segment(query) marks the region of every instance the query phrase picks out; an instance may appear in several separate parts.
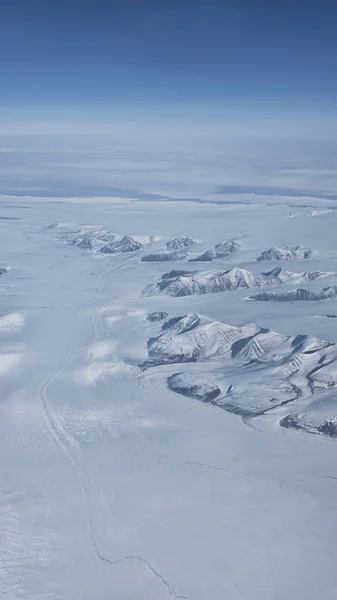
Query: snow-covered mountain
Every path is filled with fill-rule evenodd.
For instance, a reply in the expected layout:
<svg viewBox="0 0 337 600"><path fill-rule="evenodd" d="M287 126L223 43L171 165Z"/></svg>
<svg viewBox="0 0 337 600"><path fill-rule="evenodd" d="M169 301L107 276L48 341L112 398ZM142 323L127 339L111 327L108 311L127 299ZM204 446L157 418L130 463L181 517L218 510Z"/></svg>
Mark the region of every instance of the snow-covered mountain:
<svg viewBox="0 0 337 600"><path fill-rule="evenodd" d="M219 259L225 258L237 252L243 248L241 244L237 239L233 239L228 241L222 242L214 246L214 248L207 250L200 255L191 259L190 258L190 262L210 262L214 260Z"/></svg>
<svg viewBox="0 0 337 600"><path fill-rule="evenodd" d="M304 301L319 301L337 298L337 286L330 286L318 291L312 291L300 288L292 291L278 292L261 292L248 298L258 301L274 301L281 302Z"/></svg>
<svg viewBox="0 0 337 600"><path fill-rule="evenodd" d="M116 254L136 252L142 248L142 244L130 236L126 235L122 239L113 241L107 244L100 249L100 252L106 254Z"/></svg>
<svg viewBox="0 0 337 600"><path fill-rule="evenodd" d="M337 438L337 413L336 392L329 390L314 396L313 400L306 405L301 411L288 414L280 420L280 425L284 427L306 431L306 432L328 436L333 438ZM337 376L335 372L335 377L330 380L331 385L324 386L327 388L336 386Z"/></svg>
<svg viewBox="0 0 337 600"><path fill-rule="evenodd" d="M219 356L223 356L231 350L233 343L240 339L247 339L261 330L254 324L248 325L242 328L211 321L194 313L179 317L173 318L163 324L161 334L155 338L151 338L148 342L148 348L149 365L193 362L210 359Z"/></svg>
<svg viewBox="0 0 337 600"><path fill-rule="evenodd" d="M337 351L334 344L308 335L286 336L251 323L243 326L235 326L212 320L197 314L189 314L184 316L172 318L165 322L157 336L149 339L147 346L148 360L143 363L143 368L152 368L165 365L184 364L184 371L169 374L167 382L170 389L183 395L214 404L223 409L245 416L261 415L279 406L283 406L295 402L298 398L309 399L318 390L337 386ZM193 363L198 363L198 371L193 367Z"/></svg>
<svg viewBox="0 0 337 600"><path fill-rule="evenodd" d="M98 250L103 247L108 243L114 241L116 238L116 234L102 227L89 226L85 226L73 231L62 233L57 239L69 244L75 245L86 250ZM55 225L49 227L53 229L60 227Z"/></svg>
<svg viewBox="0 0 337 600"><path fill-rule="evenodd" d="M299 246L290 246L286 245L281 247L274 247L267 250L263 252L260 256L255 259L258 261L273 261L288 260L307 259L311 258L312 254L312 249Z"/></svg>
<svg viewBox="0 0 337 600"><path fill-rule="evenodd" d="M188 236L175 236L166 243L164 248L150 254L146 255L141 258L142 262L160 262L179 261L185 259L189 254L188 250L192 246L197 243L194 239Z"/></svg>
<svg viewBox="0 0 337 600"><path fill-rule="evenodd" d="M291 283L302 283L325 277L334 274L330 272L312 271L308 271L301 273L294 273L278 267L269 272L263 273L255 273L244 269L236 268L224 271L222 270L215 270L199 272L174 272L164 274L159 282L154 285L151 284L146 287L143 293L145 295L150 295L163 294L175 297L232 291L239 289L246 289L266 287L273 287L281 285L286 282Z"/></svg>
<svg viewBox="0 0 337 600"><path fill-rule="evenodd" d="M104 254L118 254L135 252L139 250L144 246L153 242L155 238L152 236L140 236L136 235L132 236L128 235L118 236L113 232L108 230L103 227L86 226L74 231L61 234L57 239L76 246L84 250L91 250L100 252Z"/></svg>
<svg viewBox="0 0 337 600"><path fill-rule="evenodd" d="M186 236L175 236L169 240L170 241L166 243L165 248L167 250L181 250L190 248L192 246L197 243L192 237Z"/></svg>
<svg viewBox="0 0 337 600"><path fill-rule="evenodd" d="M142 257L142 262L160 262L179 261L185 259L189 253L179 250L162 250Z"/></svg>
<svg viewBox="0 0 337 600"><path fill-rule="evenodd" d="M310 353L329 347L329 343L303 335L291 337L284 336L252 323L242 326L235 326L212 320L208 318L194 313L183 316L171 318L162 325L161 332L158 336L149 340L148 349L149 365L158 364L168 364L178 362L191 362L202 361L230 355L233 358L238 358L261 361L268 354L271 361L270 353L278 347L277 354L273 353L272 361L277 361L277 357L282 355L282 361L287 354L292 357L295 349Z"/></svg>

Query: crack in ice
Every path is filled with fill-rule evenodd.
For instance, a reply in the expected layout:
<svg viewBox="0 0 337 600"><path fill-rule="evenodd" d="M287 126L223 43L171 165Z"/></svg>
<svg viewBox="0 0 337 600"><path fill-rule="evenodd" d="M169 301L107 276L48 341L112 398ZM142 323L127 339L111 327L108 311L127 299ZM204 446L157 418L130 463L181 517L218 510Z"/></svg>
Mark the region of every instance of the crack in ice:
<svg viewBox="0 0 337 600"><path fill-rule="evenodd" d="M185 465L192 465L210 469L221 472L226 472L231 476L235 476L251 478L257 480L263 481L268 483L273 482L277 483L281 490L283 490L282 483L285 483L282 479L277 477L273 477L269 478L263 477L249 473L234 471L230 469L216 466L211 464L193 461L185 462Z"/></svg>
<svg viewBox="0 0 337 600"><path fill-rule="evenodd" d="M140 563L146 566L151 573L164 585L169 595L172 596L178 600L189 600L187 596L183 595L179 595L170 585L166 579L153 567L149 561L138 555L128 555L124 557L115 560L111 560L101 554L93 540L92 540L96 553L100 561L107 563L111 566L114 566L121 563L131 561L135 561Z"/></svg>

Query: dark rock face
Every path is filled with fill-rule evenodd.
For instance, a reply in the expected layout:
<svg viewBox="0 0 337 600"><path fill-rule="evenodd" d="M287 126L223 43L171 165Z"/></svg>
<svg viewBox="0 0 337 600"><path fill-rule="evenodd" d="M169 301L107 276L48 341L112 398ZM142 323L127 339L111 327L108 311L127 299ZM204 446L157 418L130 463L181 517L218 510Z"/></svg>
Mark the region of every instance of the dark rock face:
<svg viewBox="0 0 337 600"><path fill-rule="evenodd" d="M337 351L334 343L308 335L285 336L252 323L241 326L237 326L215 321L195 312L184 316L169 318L162 325L159 335L150 338L147 343L148 359L138 366L145 368L179 364L181 372L168 374L167 382L169 389L179 394L210 403L219 408L246 418L266 414L274 409L295 402L301 397L301 407L305 408L304 413L287 415L281 422L282 426L337 438L336 395L334 389L337 385ZM303 401L311 399L318 389L325 394L318 398L308 410ZM214 361L211 372L204 364ZM201 367L196 363L204 363Z"/></svg>
<svg viewBox="0 0 337 600"><path fill-rule="evenodd" d="M286 260L307 259L311 258L312 252L310 248L306 248L299 246L294 246L294 247L286 245L280 248L275 247L265 251L255 260L260 261L271 261Z"/></svg>
<svg viewBox="0 0 337 600"><path fill-rule="evenodd" d="M162 280L171 279L178 277L185 276L190 276L194 274L195 272L196 271L177 270L171 270L170 272L163 274L161 278Z"/></svg>
<svg viewBox="0 0 337 600"><path fill-rule="evenodd" d="M224 258L230 256L238 251L242 248L241 243L234 239L228 241L217 244L214 248L206 251L197 257L189 260L192 262L209 262L218 259Z"/></svg>
<svg viewBox="0 0 337 600"><path fill-rule="evenodd" d="M104 246L100 251L105 254L116 254L134 252L140 250L142 246L135 240L129 236L125 236L120 240L114 241Z"/></svg>
<svg viewBox="0 0 337 600"><path fill-rule="evenodd" d="M281 302L302 301L316 301L337 298L337 286L333 286L324 288L320 291L316 292L312 292L308 290L299 288L299 289L293 291L283 292L263 292L249 297L252 299L258 301L277 301Z"/></svg>
<svg viewBox="0 0 337 600"><path fill-rule="evenodd" d="M168 313L164 312L151 312L153 313L149 313L147 317L147 320L151 322L156 322L161 321L167 318L168 317Z"/></svg>
<svg viewBox="0 0 337 600"><path fill-rule="evenodd" d="M192 258L188 261L191 262L210 262L216 259L216 254L214 250L209 250L207 251L206 251L200 255L194 258Z"/></svg>
<svg viewBox="0 0 337 600"><path fill-rule="evenodd" d="M324 421L324 423L317 428L318 432L328 436L336 438L337 436L337 423L334 421Z"/></svg>
<svg viewBox="0 0 337 600"><path fill-rule="evenodd" d="M186 236L174 236L165 246L166 250L177 250L186 249L190 247L196 243L196 242L193 238Z"/></svg>
<svg viewBox="0 0 337 600"><path fill-rule="evenodd" d="M166 321L162 326L160 335L149 339L147 343L148 360L141 364L142 367L147 367L168 364L194 362L198 360L200 353L200 346L188 344L184 341L184 334L188 333L197 328L200 323L200 317L196 314L189 314L182 317L175 317ZM176 338L180 339L181 335L182 344L174 342Z"/></svg>
<svg viewBox="0 0 337 600"><path fill-rule="evenodd" d="M155 253L144 256L141 260L143 262L160 262L177 261L182 260L187 257L187 252L175 251L160 251Z"/></svg>
<svg viewBox="0 0 337 600"><path fill-rule="evenodd" d="M116 240L116 236L114 233L110 232L103 234L98 236L97 240L98 239L103 242L110 243Z"/></svg>
<svg viewBox="0 0 337 600"><path fill-rule="evenodd" d="M298 429L302 429L302 428L299 422L297 415L293 415L289 414L280 420L280 424L282 427L289 428Z"/></svg>
<svg viewBox="0 0 337 600"><path fill-rule="evenodd" d="M182 317L174 317L165 322L162 327L162 332L170 328L170 332L174 335L178 335L190 331L195 328L200 324L200 317L196 314L192 314L186 315Z"/></svg>
<svg viewBox="0 0 337 600"><path fill-rule="evenodd" d="M60 225L60 223L58 222L54 222L56 223L53 223L49 225L48 225L46 229L50 230L57 229Z"/></svg>
<svg viewBox="0 0 337 600"><path fill-rule="evenodd" d="M337 438L337 422L334 420L325 420L320 424L313 425L311 424L307 424L297 415L292 415L290 414L281 419L280 424L283 427L293 429L302 430L314 434L319 434L334 438Z"/></svg>
<svg viewBox="0 0 337 600"><path fill-rule="evenodd" d="M193 382L185 377L183 373L177 373L168 377L167 382L169 389L179 394L199 400L206 403L214 401L221 393L220 388L215 384L205 381L198 377L195 376L196 382Z"/></svg>
<svg viewBox="0 0 337 600"><path fill-rule="evenodd" d="M281 273L258 274L242 269L236 268L229 270L196 272L180 271L172 271L163 275L161 279L156 285L151 287L150 293L156 292L161 293L175 297L179 297L193 295L201 295L209 293L216 293L256 287L281 285L283 281L292 276L292 273L281 270Z"/></svg>
<svg viewBox="0 0 337 600"><path fill-rule="evenodd" d="M92 243L90 239L88 238L86 238L77 244L78 247L83 249L90 250L92 249Z"/></svg>
<svg viewBox="0 0 337 600"><path fill-rule="evenodd" d="M180 322L183 317L172 317L172 318L166 321L162 326L162 331L168 330L169 329L176 324Z"/></svg>
<svg viewBox="0 0 337 600"><path fill-rule="evenodd" d="M8 273L8 270L6 268L2 267L1 269L0 267L0 275L2 275Z"/></svg>

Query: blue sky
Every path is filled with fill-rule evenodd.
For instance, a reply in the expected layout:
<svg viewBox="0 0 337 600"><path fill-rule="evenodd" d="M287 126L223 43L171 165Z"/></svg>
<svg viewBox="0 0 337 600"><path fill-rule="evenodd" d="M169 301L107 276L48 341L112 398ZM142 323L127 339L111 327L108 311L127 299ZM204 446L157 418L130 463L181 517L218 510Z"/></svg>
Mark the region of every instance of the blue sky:
<svg viewBox="0 0 337 600"><path fill-rule="evenodd" d="M116 116L156 115L160 118L172 114L219 115L324 116L337 116L337 86L336 69L337 41L335 30L337 19L337 5L334 1L288 0L278 1L252 0L114 0L78 1L5 0L1 9L0 30L1 83L0 98L0 119L18 116L45 115L81 115L104 120Z"/></svg>

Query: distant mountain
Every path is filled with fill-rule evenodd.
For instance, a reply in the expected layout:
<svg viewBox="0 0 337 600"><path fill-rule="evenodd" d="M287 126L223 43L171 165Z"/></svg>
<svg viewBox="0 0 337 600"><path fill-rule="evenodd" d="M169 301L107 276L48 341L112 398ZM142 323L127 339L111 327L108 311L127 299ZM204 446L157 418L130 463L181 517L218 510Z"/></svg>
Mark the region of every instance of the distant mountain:
<svg viewBox="0 0 337 600"><path fill-rule="evenodd" d="M250 296L250 299L258 301L276 301L280 302L303 301L318 301L322 300L335 299L337 296L337 286L332 286L330 287L326 287L319 291L311 291L304 289L300 288L293 291L279 292L262 292L256 295Z"/></svg>
<svg viewBox="0 0 337 600"><path fill-rule="evenodd" d="M225 258L233 254L242 249L242 245L235 239L233 239L228 241L220 243L214 246L214 248L204 252L200 255L194 258L190 259L190 262L210 262L214 260L219 259Z"/></svg>
<svg viewBox="0 0 337 600"><path fill-rule="evenodd" d="M118 236L114 233L102 227L86 226L75 231L64 233L57 238L66 243L74 245L84 250L100 252L104 254L116 254L136 252L146 245L154 241L153 236L134 236L126 235L122 237Z"/></svg>
<svg viewBox="0 0 337 600"><path fill-rule="evenodd" d="M269 272L263 273L255 273L244 269L236 268L224 271L222 270L217 270L198 272L174 272L164 274L161 279L157 284L147 286L144 291L144 295L150 295L163 294L175 297L232 291L240 289L250 289L256 287L273 287L281 285L286 282L299 283L310 281L328 276L334 274L330 272L308 271L301 273L294 273L278 267Z"/></svg>
<svg viewBox="0 0 337 600"><path fill-rule="evenodd" d="M113 241L107 244L100 249L100 252L106 254L116 254L136 252L142 248L142 244L126 234L122 239Z"/></svg>
<svg viewBox="0 0 337 600"><path fill-rule="evenodd" d="M74 231L61 234L57 239L65 242L69 244L75 245L84 250L98 250L108 243L113 241L116 239L116 235L102 227L86 226L87 227L80 228Z"/></svg>
<svg viewBox="0 0 337 600"><path fill-rule="evenodd" d="M76 244L80 248L86 249L87 250L91 250L93 247L93 240L89 238L85 238Z"/></svg>
<svg viewBox="0 0 337 600"><path fill-rule="evenodd" d="M167 250L180 250L189 248L193 245L197 243L193 238L186 236L174 236L165 246L166 251Z"/></svg>
<svg viewBox="0 0 337 600"><path fill-rule="evenodd" d="M256 260L259 261L273 261L288 260L307 259L311 258L312 254L312 249L299 246L290 246L286 245L280 248L277 246L263 252Z"/></svg>
<svg viewBox="0 0 337 600"><path fill-rule="evenodd" d="M141 260L143 262L160 262L177 261L182 260L188 256L187 252L176 250L163 250L147 255L143 256Z"/></svg>

